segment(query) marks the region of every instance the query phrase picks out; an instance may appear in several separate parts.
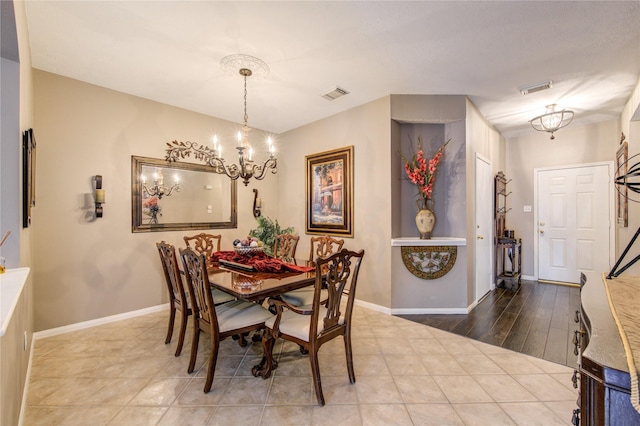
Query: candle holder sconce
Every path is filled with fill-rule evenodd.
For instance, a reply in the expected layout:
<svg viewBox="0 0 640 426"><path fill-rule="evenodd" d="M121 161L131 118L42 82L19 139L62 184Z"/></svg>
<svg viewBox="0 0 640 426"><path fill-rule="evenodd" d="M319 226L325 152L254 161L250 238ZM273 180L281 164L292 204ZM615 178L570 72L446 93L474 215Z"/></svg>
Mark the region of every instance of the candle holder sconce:
<svg viewBox="0 0 640 426"><path fill-rule="evenodd" d="M254 218L257 218L261 216L261 211L262 203L261 198L258 197L258 190L254 188L253 190L254 194L253 209L253 214Z"/></svg>
<svg viewBox="0 0 640 426"><path fill-rule="evenodd" d="M95 181L95 193L94 197L95 201L95 212L96 218L103 218L103 209L102 205L105 203L105 191L102 187L102 175L96 175L94 179Z"/></svg>

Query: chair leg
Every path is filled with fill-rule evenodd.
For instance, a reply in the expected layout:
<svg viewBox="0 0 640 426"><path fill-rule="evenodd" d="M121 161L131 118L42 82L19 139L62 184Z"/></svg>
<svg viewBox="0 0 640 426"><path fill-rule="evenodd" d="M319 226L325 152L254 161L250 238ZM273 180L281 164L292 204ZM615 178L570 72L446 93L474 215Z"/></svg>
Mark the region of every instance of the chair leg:
<svg viewBox="0 0 640 426"><path fill-rule="evenodd" d="M247 342L245 336L249 335L247 334L249 333L246 333L242 334L233 335L232 338L232 339L238 341L239 346L241 347L245 347L247 346Z"/></svg>
<svg viewBox="0 0 640 426"><path fill-rule="evenodd" d="M194 371L197 355L199 341L200 331L197 324L196 324L192 341L192 343L190 361L188 369L188 373L190 374Z"/></svg>
<svg viewBox="0 0 640 426"><path fill-rule="evenodd" d="M317 348L311 348L309 351L309 357L311 365L312 374L315 391L317 398L318 404L323 407L325 404L324 398L322 390L320 373L319 368L319 364L317 354Z"/></svg>
<svg viewBox="0 0 640 426"><path fill-rule="evenodd" d="M204 389L204 393L208 393L211 389L216 367L218 353L219 347L219 341L214 341L212 336L212 344L211 353L209 357L207 376L205 383Z"/></svg>
<svg viewBox="0 0 640 426"><path fill-rule="evenodd" d="M165 344L167 344L171 342L173 331L175 320L176 312L176 308L171 303L170 309L170 313L167 336L166 335Z"/></svg>
<svg viewBox="0 0 640 426"><path fill-rule="evenodd" d="M344 337L344 341L347 367L350 383L355 383L356 379L355 380L355 375L353 362L352 349L350 334L346 333L343 337Z"/></svg>
<svg viewBox="0 0 640 426"><path fill-rule="evenodd" d="M188 315L185 311L181 311L181 316L182 322L181 324L179 338L178 343L175 354L176 357L180 355L183 347L188 319Z"/></svg>
<svg viewBox="0 0 640 426"><path fill-rule="evenodd" d="M238 336L238 342L240 347L246 347L248 343L246 339L249 333L247 332L248 333L243 333L239 335Z"/></svg>

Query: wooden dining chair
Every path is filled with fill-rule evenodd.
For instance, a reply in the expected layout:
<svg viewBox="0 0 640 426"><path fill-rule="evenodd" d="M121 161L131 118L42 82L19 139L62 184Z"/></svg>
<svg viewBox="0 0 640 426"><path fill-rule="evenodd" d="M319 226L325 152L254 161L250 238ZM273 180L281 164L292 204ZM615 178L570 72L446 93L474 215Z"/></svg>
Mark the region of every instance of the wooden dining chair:
<svg viewBox="0 0 640 426"><path fill-rule="evenodd" d="M178 310L181 314L181 322L178 342L175 354L176 357L180 355L183 346L188 318L192 313L184 287L183 281L180 273L178 263L174 246L163 241L156 244L160 257L169 294L170 315L167 335L165 340L165 344L170 343L172 338L176 314Z"/></svg>
<svg viewBox="0 0 640 426"><path fill-rule="evenodd" d="M206 256L207 265L211 267L212 258L212 254L217 251L220 251L221 245L221 235L217 235L205 233L201 233L193 236L184 236L183 238L187 247L190 247L198 253ZM219 303L224 303L235 299L235 297L218 289L214 289L214 294L219 293L215 300Z"/></svg>
<svg viewBox="0 0 640 426"><path fill-rule="evenodd" d="M296 250L299 239L299 236L291 234L280 234L275 236L273 251L273 257L277 258L282 260L291 262L295 257Z"/></svg>
<svg viewBox="0 0 640 426"><path fill-rule="evenodd" d="M221 235L217 235L205 233L201 233L196 235L190 236L184 236L183 238L187 246L193 248L197 253L205 254L208 262L210 262L212 254L217 251L220 251L221 247Z"/></svg>
<svg viewBox="0 0 640 426"><path fill-rule="evenodd" d="M262 364L254 368L254 374L258 373L264 378L268 378L277 365L273 358L273 348L276 339L280 338L294 342L308 351L316 396L319 405L325 404L321 383L318 358L318 351L323 344L339 336L343 336L345 348L347 367L350 382L355 384L351 338L351 323L356 291L356 286L359 270L364 254L364 249L357 252L344 249L326 258L319 258L316 264L316 276L313 301L313 305L301 308L290 305L279 299L269 299L269 305L276 307L276 315L265 322L266 328L262 342L265 357ZM328 297L326 305L321 302L323 285L327 287ZM341 304L345 296L347 303Z"/></svg>
<svg viewBox="0 0 640 426"><path fill-rule="evenodd" d="M314 261L320 257L326 257L341 250L344 244L344 239L336 239L331 237L327 235L322 236L312 237L310 239L310 248L309 261Z"/></svg>
<svg viewBox="0 0 640 426"><path fill-rule="evenodd" d="M321 257L326 257L341 250L344 244L344 239L336 239L326 235L325 236L311 237L310 240L310 248L309 261L314 262ZM313 287L306 287L281 294L281 298L286 302L295 306L304 306L312 303L314 291ZM326 300L326 291L323 290L323 300Z"/></svg>
<svg viewBox="0 0 640 426"><path fill-rule="evenodd" d="M273 316L268 310L256 303L238 300L217 305L210 289L205 256L188 247L179 250L186 273L187 287L189 291L194 320L194 325L190 360L188 370L191 374L194 370L199 343L200 332L204 332L210 335L212 346L207 368L207 376L204 388L205 394L210 391L214 376L218 353L221 341L230 336L242 335L251 331L263 329L265 321Z"/></svg>

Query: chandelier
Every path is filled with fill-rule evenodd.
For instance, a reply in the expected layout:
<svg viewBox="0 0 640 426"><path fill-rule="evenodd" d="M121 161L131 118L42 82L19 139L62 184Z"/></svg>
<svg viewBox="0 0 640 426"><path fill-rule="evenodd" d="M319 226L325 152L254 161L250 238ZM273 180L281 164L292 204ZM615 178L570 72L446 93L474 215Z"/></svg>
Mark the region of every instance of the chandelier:
<svg viewBox="0 0 640 426"><path fill-rule="evenodd" d="M171 196L174 191L178 192L180 191L179 178L177 174L174 177L174 183L170 186L164 186L164 179L161 168L153 174L153 185L149 186L146 183L146 176L141 174L142 190L143 198L157 197L159 200L166 196Z"/></svg>
<svg viewBox="0 0 640 426"><path fill-rule="evenodd" d="M550 132L551 134L550 140L556 139L553 133L571 123L574 115L574 111L566 110L556 111L556 104L546 105L546 113L536 117L529 121L532 127L536 130Z"/></svg>
<svg viewBox="0 0 640 426"><path fill-rule="evenodd" d="M224 174L234 181L240 177L246 187L251 179L262 180L269 169L274 175L277 171L277 161L273 144L271 138L267 139L269 157L262 163L256 162L253 158L253 149L249 142L249 133L251 129L248 124L247 103L247 78L253 75L252 68L258 75L266 75L269 70L268 66L258 58L246 55L230 55L221 60L222 65L226 70L235 69L244 79L244 110L243 125L237 136L238 164L228 164L222 156L222 146L218 144L217 135L213 139L213 148L193 142L180 142L175 140L166 144L170 147L166 151L166 160L170 162L190 156L193 152L194 158L203 162L214 169L216 173Z"/></svg>

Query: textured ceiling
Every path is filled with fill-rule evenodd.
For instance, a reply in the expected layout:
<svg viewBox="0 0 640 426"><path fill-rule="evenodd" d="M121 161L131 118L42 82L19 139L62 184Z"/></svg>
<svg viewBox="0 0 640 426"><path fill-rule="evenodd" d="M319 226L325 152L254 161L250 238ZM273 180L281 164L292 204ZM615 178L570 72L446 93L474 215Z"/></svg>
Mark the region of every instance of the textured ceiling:
<svg viewBox="0 0 640 426"><path fill-rule="evenodd" d="M236 122L243 121L243 77L225 73L219 62L226 55L242 53L258 57L268 64L271 72L264 78L248 78L248 112L250 125L277 134L391 94L440 94L467 95L485 116L506 137L532 130L527 121L542 112L550 102L577 112L572 126L618 118L640 74L640 1L567 2L517 1L509 2L343 1L339 2L205 1L27 1L26 7L33 67L145 98ZM554 88L523 97L517 88L548 80L554 81ZM338 85L351 93L334 101L324 100L321 95Z"/></svg>

